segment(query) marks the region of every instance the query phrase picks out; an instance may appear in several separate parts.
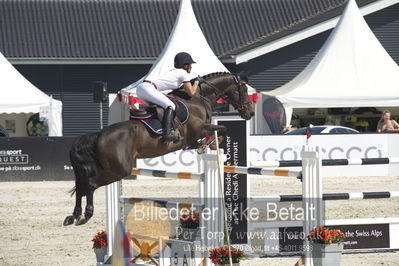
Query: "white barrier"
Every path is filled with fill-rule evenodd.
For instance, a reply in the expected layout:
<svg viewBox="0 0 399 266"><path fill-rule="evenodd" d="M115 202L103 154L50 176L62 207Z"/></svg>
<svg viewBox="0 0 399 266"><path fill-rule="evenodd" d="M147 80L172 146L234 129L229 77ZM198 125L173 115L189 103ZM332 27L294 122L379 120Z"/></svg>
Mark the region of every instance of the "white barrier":
<svg viewBox="0 0 399 266"><path fill-rule="evenodd" d="M204 173L178 172L172 172L139 168L133 169L132 174L167 178L190 179L199 180L199 196L202 201L198 206L209 209L209 211L212 215L211 219L200 219L200 227L204 229L204 236L201 245L208 249L217 247L223 245L223 240L218 235L224 234L223 211L223 206L221 201L218 172L223 166L223 162L218 163L216 151L208 151L206 153L198 156L203 165ZM134 198L122 197L122 188L121 181L106 186L106 203L108 243L108 258L112 256L113 242L115 232L114 230L118 220L128 216L124 214L123 203L129 202L129 199L135 200ZM211 264L208 258L207 265Z"/></svg>
<svg viewBox="0 0 399 266"><path fill-rule="evenodd" d="M302 166L303 184L302 195L288 195L266 196L256 197L254 202L281 202L302 201L303 209L307 210L306 205L316 207L316 214L314 220L308 219L309 214L305 214L305 218L303 223L299 221L282 221L264 222L251 224L249 231L258 228L265 228L265 232L275 232L274 229L296 227L303 225L303 235L307 237L309 230L318 225L339 226L346 228L349 235L351 235L350 227L355 228L358 226L366 229L372 231L371 235L376 232L375 228L384 228L379 232L381 239L385 238L385 244L375 248L370 247L364 248L373 250L384 249L393 249L395 250L399 248L399 239L398 235L399 229L399 218L359 219L321 220L324 216L322 204L324 200L369 199L390 198L394 198L399 196L399 192L372 192L350 193L335 193L325 194L323 199L322 188L323 176L322 172L323 166L346 165L365 165L398 164L399 161L397 157L387 158L373 158L321 160L322 154L317 148L313 150L317 153L309 153L309 148L305 147L305 151L301 153L302 161L297 160L283 161L268 161L251 163L252 166L265 167L263 166L282 167L298 167L300 162ZM306 265L312 265L312 259L309 252L305 252L306 257L305 261ZM280 243L271 241L269 243L280 246ZM352 248L349 242L349 248L353 250L362 249L360 248ZM306 195L315 195L310 198ZM369 234L367 230L364 234ZM305 251L308 250L305 245ZM280 252L271 252L275 254ZM264 242L266 247L267 241ZM374 228L369 226L376 226Z"/></svg>

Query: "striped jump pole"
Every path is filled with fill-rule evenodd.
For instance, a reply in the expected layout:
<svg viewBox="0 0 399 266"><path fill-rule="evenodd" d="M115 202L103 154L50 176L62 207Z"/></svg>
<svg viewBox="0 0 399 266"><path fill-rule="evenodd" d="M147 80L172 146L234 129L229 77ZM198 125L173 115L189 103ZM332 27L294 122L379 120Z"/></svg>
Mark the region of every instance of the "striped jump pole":
<svg viewBox="0 0 399 266"><path fill-rule="evenodd" d="M179 202L163 200L150 198L127 197L120 197L120 203L126 204L130 204L134 205L134 204L143 202L148 201L152 201L162 206L167 208L170 207L176 207L179 209L197 210L201 210L205 208L204 204L191 203L185 202Z"/></svg>
<svg viewBox="0 0 399 266"><path fill-rule="evenodd" d="M301 179L302 175L302 171L297 171L285 169L275 169L257 168L251 167L233 166L229 166L225 165L224 168L224 172L227 173L245 174L258 175L280 176L284 176L286 177L290 176L295 177Z"/></svg>
<svg viewBox="0 0 399 266"><path fill-rule="evenodd" d="M322 199L326 201L335 200L344 200L367 199L374 199L395 198L399 198L399 191L394 191L390 192L364 192L342 193L324 193ZM296 202L304 200L302 195L275 195L273 196L260 196L252 197L251 200L255 202L259 201L262 202Z"/></svg>
<svg viewBox="0 0 399 266"><path fill-rule="evenodd" d="M362 165L395 164L399 164L399 157L394 157L390 158L384 157L386 158L369 158L347 159L322 159L322 166L337 166L358 165ZM258 161L250 162L251 166L260 167L302 167L302 160L283 160L279 161L275 160L276 161L270 160L272 161Z"/></svg>
<svg viewBox="0 0 399 266"><path fill-rule="evenodd" d="M205 174L203 173L181 172L173 172L160 170L156 170L140 168L133 168L131 174L134 175L148 176L164 178L186 179L190 179L203 181L204 179Z"/></svg>

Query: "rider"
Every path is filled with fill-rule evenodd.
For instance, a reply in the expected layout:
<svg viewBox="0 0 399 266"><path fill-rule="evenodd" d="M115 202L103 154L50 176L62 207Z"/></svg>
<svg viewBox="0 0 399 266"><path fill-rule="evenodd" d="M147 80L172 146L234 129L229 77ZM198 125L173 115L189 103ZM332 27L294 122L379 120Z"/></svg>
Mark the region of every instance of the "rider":
<svg viewBox="0 0 399 266"><path fill-rule="evenodd" d="M145 80L140 84L138 86L136 91L139 98L146 103L152 103L160 106L165 109L163 121L163 135L162 139L164 142L173 141L178 141L178 137L172 134L171 133L172 122L175 116L175 104L160 91L179 89L182 84L185 91L189 96L193 96L202 80L199 76L192 85L190 82L190 73L192 69L192 64L195 63L192 58L191 55L185 52L179 52L174 59L174 66L175 68L168 72L163 73L156 77L151 78L151 80Z"/></svg>

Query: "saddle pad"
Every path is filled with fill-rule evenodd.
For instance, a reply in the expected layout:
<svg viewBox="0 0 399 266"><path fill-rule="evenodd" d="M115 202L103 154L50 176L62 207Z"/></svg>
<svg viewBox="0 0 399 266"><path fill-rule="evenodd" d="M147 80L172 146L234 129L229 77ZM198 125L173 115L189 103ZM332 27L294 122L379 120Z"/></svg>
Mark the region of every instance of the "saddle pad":
<svg viewBox="0 0 399 266"><path fill-rule="evenodd" d="M141 115L138 115L130 116L130 119L138 120L140 121L149 129L154 133L160 135L163 133L162 121L159 120L157 115L154 111L149 113ZM176 111L176 115L179 120L181 124L185 124L187 122L189 115L189 111L187 105L183 102L177 99L170 97L173 102L175 103L177 112ZM173 123L173 129L177 128L176 127L175 123Z"/></svg>

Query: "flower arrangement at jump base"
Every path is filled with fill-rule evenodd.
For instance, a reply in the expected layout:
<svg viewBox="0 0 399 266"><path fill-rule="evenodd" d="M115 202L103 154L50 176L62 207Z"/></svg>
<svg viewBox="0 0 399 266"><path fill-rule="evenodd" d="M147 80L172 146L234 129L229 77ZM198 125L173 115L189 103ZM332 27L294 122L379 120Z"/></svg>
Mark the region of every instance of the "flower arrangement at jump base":
<svg viewBox="0 0 399 266"><path fill-rule="evenodd" d="M106 247L107 245L107 235L105 230L97 232L94 236L92 240L94 249L98 249L102 247Z"/></svg>
<svg viewBox="0 0 399 266"><path fill-rule="evenodd" d="M106 231L103 230L96 233L93 237L91 241L93 242L93 246L92 246L96 255L97 261L98 262L104 262L104 257L107 253L107 236Z"/></svg>
<svg viewBox="0 0 399 266"><path fill-rule="evenodd" d="M180 218L180 226L183 228L187 228L194 229L199 227L199 213L195 211L190 211L187 213L183 213Z"/></svg>
<svg viewBox="0 0 399 266"><path fill-rule="evenodd" d="M200 237L200 230L199 226L200 222L200 214L197 212L192 210L188 211L187 209L187 212L181 214L180 219L179 237L181 240L188 241L194 241L198 238Z"/></svg>
<svg viewBox="0 0 399 266"><path fill-rule="evenodd" d="M229 249L227 245L213 249L209 250L210 254L209 258L214 264L221 265L228 265L230 264L229 257ZM231 252L232 262L235 263L239 263L240 261L245 255L243 251L235 249L236 248L231 247Z"/></svg>
<svg viewBox="0 0 399 266"><path fill-rule="evenodd" d="M324 226L319 226L310 231L310 232L308 236L309 241L313 243L328 244L338 243L344 241L345 235L338 229L330 229Z"/></svg>
<svg viewBox="0 0 399 266"><path fill-rule="evenodd" d="M336 229L330 229L324 226L319 226L310 231L308 238L310 243L310 247L311 255L313 259L313 266L339 266L340 264L342 252L344 247L344 242L345 236L340 230Z"/></svg>

